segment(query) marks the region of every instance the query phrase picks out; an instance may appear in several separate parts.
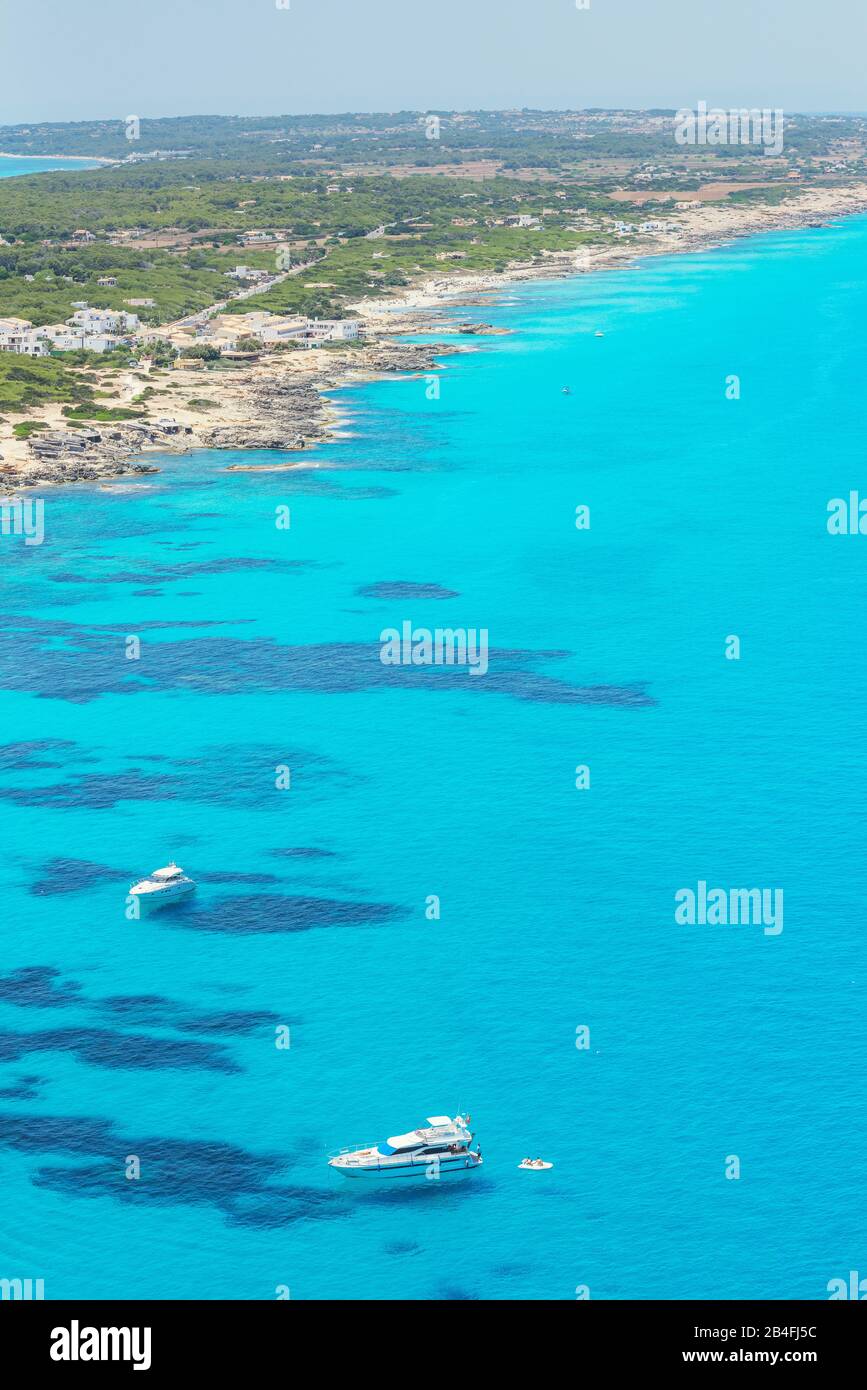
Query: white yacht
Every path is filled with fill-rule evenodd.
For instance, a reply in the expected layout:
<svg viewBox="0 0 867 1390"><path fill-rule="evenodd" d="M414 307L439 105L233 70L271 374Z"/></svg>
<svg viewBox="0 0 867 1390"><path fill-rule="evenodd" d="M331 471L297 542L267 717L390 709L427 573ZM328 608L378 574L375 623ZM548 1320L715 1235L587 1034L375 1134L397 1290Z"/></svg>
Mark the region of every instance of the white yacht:
<svg viewBox="0 0 867 1390"><path fill-rule="evenodd" d="M155 906L176 900L195 890L195 882L185 874L181 868L173 862L167 866L156 870L148 877L132 885L129 890L130 894L149 906Z"/></svg>
<svg viewBox="0 0 867 1390"><path fill-rule="evenodd" d="M329 1165L344 1176L352 1178L395 1180L399 1179L434 1180L449 1177L462 1177L481 1167L482 1158L480 1150L472 1151L470 1145L474 1137L469 1128L470 1116L457 1115L454 1119L444 1116L428 1117L426 1126L364 1148L342 1150L329 1159Z"/></svg>

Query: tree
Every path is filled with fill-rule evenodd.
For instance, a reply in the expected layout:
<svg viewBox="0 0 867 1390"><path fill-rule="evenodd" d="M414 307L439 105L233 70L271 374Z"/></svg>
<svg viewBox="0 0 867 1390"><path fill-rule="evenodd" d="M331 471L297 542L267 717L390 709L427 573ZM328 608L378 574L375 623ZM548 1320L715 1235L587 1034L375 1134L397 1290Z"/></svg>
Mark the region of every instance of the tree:
<svg viewBox="0 0 867 1390"><path fill-rule="evenodd" d="M184 357L200 359L206 361L212 361L219 360L221 353L219 348L210 344L195 344L181 349L181 355Z"/></svg>
<svg viewBox="0 0 867 1390"><path fill-rule="evenodd" d="M149 350L150 356L154 366L163 367L168 366L172 366L177 355L176 350L169 343L158 340L150 345Z"/></svg>

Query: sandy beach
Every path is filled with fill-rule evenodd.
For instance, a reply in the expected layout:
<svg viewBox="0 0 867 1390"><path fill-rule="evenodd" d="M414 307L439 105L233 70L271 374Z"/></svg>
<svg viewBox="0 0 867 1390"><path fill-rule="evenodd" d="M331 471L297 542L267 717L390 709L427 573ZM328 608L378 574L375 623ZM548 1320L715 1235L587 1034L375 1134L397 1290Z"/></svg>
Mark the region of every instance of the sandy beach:
<svg viewBox="0 0 867 1390"><path fill-rule="evenodd" d="M59 154L51 155L20 154L0 151L0 158L6 159L61 162L87 162L87 163L111 165L119 162L118 160L103 156L89 155L63 155Z"/></svg>
<svg viewBox="0 0 867 1390"><path fill-rule="evenodd" d="M458 298L491 294L507 283L590 273L622 266L649 255L682 254L764 231L792 229L867 210L867 182L840 188L806 190L782 205L758 204L707 205L654 216L678 223L679 231L638 234L623 238L619 243L573 251L545 253L544 263L519 263L499 274L463 274L457 271L446 277L427 278L410 288L404 295L360 302L352 307L370 323L379 326L402 321L398 309L407 313L435 307ZM644 215L624 205L624 219Z"/></svg>
<svg viewBox="0 0 867 1390"><path fill-rule="evenodd" d="M361 345L269 354L211 372L191 363L171 370L106 373L97 381L101 406L136 409L135 399L147 387L148 420L171 419L178 428L168 433L156 427L148 431L136 422L92 425L100 437L74 469L61 465L52 470L36 457L29 441L14 438L12 418L0 423L0 451L3 482L10 489L117 476L147 466L148 455L204 448L272 449L297 455L281 462L280 467L316 467L316 443L340 437L351 421L328 400L328 391L366 380L437 370L450 353L478 350L480 338L465 331L468 321L484 334L484 305L510 284L576 275L629 266L645 256L688 253L760 232L827 224L829 219L867 211L867 182L841 187L807 190L783 204L703 205L665 215L679 230L631 235L613 244L545 254L542 262L517 262L500 274L460 274L421 278L403 294L357 302L349 307L361 320L364 337ZM28 409L27 416L54 432L68 429L60 403ZM422 346L401 341L407 336L431 332L430 310L452 305L455 318L436 317L435 330L448 340Z"/></svg>

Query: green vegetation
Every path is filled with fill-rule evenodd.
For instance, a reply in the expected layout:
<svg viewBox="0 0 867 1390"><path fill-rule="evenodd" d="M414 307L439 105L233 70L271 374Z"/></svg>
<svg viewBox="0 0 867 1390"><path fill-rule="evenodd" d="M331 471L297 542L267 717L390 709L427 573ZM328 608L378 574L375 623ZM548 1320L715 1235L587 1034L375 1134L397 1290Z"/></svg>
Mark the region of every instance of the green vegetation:
<svg viewBox="0 0 867 1390"><path fill-rule="evenodd" d="M102 244L77 247L24 244L0 248L0 317L21 317L39 325L64 321L73 315L75 303L86 302L90 307L123 311L136 315L144 322L156 324L172 320L205 307L227 292L228 283L222 269L203 264L189 265L189 259L160 250L139 250ZM131 299L154 299L153 307L129 305ZM117 278L117 287L99 286L100 278ZM17 179L5 179L0 183L17 183Z"/></svg>
<svg viewBox="0 0 867 1390"><path fill-rule="evenodd" d="M674 139L673 113L443 113L440 139L427 139L424 119L417 113L240 119L203 117L142 122L141 142L131 152L122 121L0 129L0 145L17 153L51 153L61 138L69 152L106 153L123 159L155 148L191 151L191 157L61 171L0 181L0 233L17 244L0 248L0 315L17 315L39 324L69 318L74 301L135 312L150 325L173 321L229 297L239 287L225 276L236 262L276 270L276 243L286 244L293 271L277 288L227 304L230 312L267 308L314 317L339 317L355 299L401 287L416 275L459 270L497 272L516 259L540 262L546 254L605 239L613 218L636 214L609 195L630 185L660 195L644 206L648 216L711 179L771 185L760 191L736 190L733 198L779 200L793 191L785 176L795 169L827 180L864 173L867 122L860 118L787 117L785 155L768 161L757 147L681 147ZM540 219L535 230L503 225L522 212ZM241 244L245 234L269 233L272 245ZM82 227L99 239L84 245L74 236ZM148 298L154 306L131 306L127 300ZM107 275L116 278L117 286L98 286Z"/></svg>
<svg viewBox="0 0 867 1390"><path fill-rule="evenodd" d="M292 260L301 260L305 242L308 255L317 255L329 237L352 241L383 225L396 234L412 232L414 222L462 214L471 199L493 214L520 211L520 202L544 202L560 185L539 179L491 177L478 181L421 173L405 179L385 174L344 176L304 172L267 178L251 174L246 166L217 161L191 165L183 162L26 176L0 181L0 232L35 246L44 238L56 239L77 255L144 254L131 239L122 247L106 248L102 242L76 247L72 235L78 227L103 236L129 231L138 234L176 229L195 235L197 245L188 244L192 267L221 272L232 268L234 251L243 263L277 267L273 249L240 246L241 235L262 229L283 235L293 249ZM562 183L587 208L607 209L609 201L598 173L589 182L572 173ZM116 273L109 259L102 267L102 274Z"/></svg>
<svg viewBox="0 0 867 1390"><path fill-rule="evenodd" d="M133 352L128 348L123 346L103 353L98 353L86 350L75 350L63 352L52 352L51 356L55 359L71 366L80 366L89 371L126 367L133 359Z"/></svg>
<svg viewBox="0 0 867 1390"><path fill-rule="evenodd" d="M144 418L146 412L123 407L107 408L94 406L83 405L75 407L63 407L62 414L71 422L82 422L95 421L107 423L124 421Z"/></svg>
<svg viewBox="0 0 867 1390"><path fill-rule="evenodd" d="M152 363L156 367L173 367L175 361L177 356L176 350L172 348L169 344L158 341L149 346L148 350Z"/></svg>
<svg viewBox="0 0 867 1390"><path fill-rule="evenodd" d="M46 422L35 420L25 420L14 425L13 430L13 435L18 439L23 440L27 439L34 433L48 428Z"/></svg>
<svg viewBox="0 0 867 1390"><path fill-rule="evenodd" d="M93 388L74 371L55 359L37 359L4 353L0 357L0 410L14 414L53 401L64 401L79 405L90 405L93 400Z"/></svg>
<svg viewBox="0 0 867 1390"><path fill-rule="evenodd" d="M189 151L189 158L127 166L144 180L165 168L178 168L188 179L198 160L219 159L258 174L361 166L382 169L401 163L429 169L446 161L454 166L490 159L510 168L562 173L579 163L597 163L604 160L671 159L674 109L659 108L647 111L609 112L597 109L567 112L533 110L513 111L354 113L246 117L200 116L141 120L140 139L130 143L123 120L17 125L0 128L0 149L18 155L59 154L122 159L156 150ZM829 153L840 140L864 135L865 120L858 116L786 114L786 147L811 158ZM440 139L428 139L428 116L438 114L441 119ZM725 154L739 158L742 150Z"/></svg>
<svg viewBox="0 0 867 1390"><path fill-rule="evenodd" d="M82 154L137 161L0 179L0 317L19 317L40 325L68 320L79 304L136 314L145 325L171 324L218 304L231 313L266 310L313 318L346 318L358 301L398 290L421 276L443 278L459 272L496 273L517 262L542 266L547 256L613 240L613 220L666 215L674 201L714 180L725 182L730 202L778 203L810 186L842 184L867 175L867 117L787 115L784 153L768 159L759 146L679 146L674 137L674 112L442 112L437 138L430 139L427 118L416 112L259 118L197 117L142 121L140 140L130 145L123 121L0 127L0 148L15 154ZM0 407L15 413L48 399L73 405L75 420L136 417L99 413L92 384L141 355L166 370L176 363L177 348L158 342L99 355L76 351L37 361L0 354ZM244 298L227 274L237 264L277 271L292 269L277 285ZM182 357L212 373L228 368L211 345L190 343ZM184 157L141 160L156 149L185 153ZM153 390L147 384L131 404L143 407ZM241 348L259 352L259 342L244 339Z"/></svg>
<svg viewBox="0 0 867 1390"><path fill-rule="evenodd" d="M764 204L777 205L783 202L788 198L796 195L803 190L796 186L788 185L778 188L759 188L739 190L729 194L729 200L734 203L741 203L760 202Z"/></svg>
<svg viewBox="0 0 867 1390"><path fill-rule="evenodd" d="M198 359L202 361L218 361L221 355L219 348L211 344L195 344L181 349L181 357L188 358Z"/></svg>

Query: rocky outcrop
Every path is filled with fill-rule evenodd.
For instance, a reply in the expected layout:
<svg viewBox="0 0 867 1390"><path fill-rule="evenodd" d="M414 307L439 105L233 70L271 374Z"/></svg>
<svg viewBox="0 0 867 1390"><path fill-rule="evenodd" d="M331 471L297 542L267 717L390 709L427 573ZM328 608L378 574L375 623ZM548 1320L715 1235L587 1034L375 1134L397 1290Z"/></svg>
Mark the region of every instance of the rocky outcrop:
<svg viewBox="0 0 867 1390"><path fill-rule="evenodd" d="M509 334L511 330L503 327L497 327L487 323L462 323L458 325L458 332L463 335L490 336L497 336Z"/></svg>
<svg viewBox="0 0 867 1390"><path fill-rule="evenodd" d="M291 451L303 449L311 443L331 437L326 407L319 392L310 382L281 378L263 380L257 376L244 393L244 407L249 419L243 423L225 424L198 428L198 438L204 447L223 449L257 449Z"/></svg>
<svg viewBox="0 0 867 1390"><path fill-rule="evenodd" d="M160 471L154 466L142 464L135 464L126 458L124 461L74 462L53 462L38 471L32 471L27 474L26 480L27 486L54 485L96 481L108 478L132 475L154 474Z"/></svg>
<svg viewBox="0 0 867 1390"><path fill-rule="evenodd" d="M192 448L297 452L334 438L333 414L324 392L341 387L349 379L368 379L391 374L413 375L435 371L442 356L468 350L444 342L420 344L385 339L368 341L361 347L329 352L326 371L315 380L281 368L276 358L225 384L236 421L211 424L202 419L193 427L167 419L160 422L140 420L101 424L92 428L39 431L27 442L32 463L24 470L0 466L0 476L14 475L28 485L89 481L121 475L159 472L158 467L133 461L145 448L165 453L183 453Z"/></svg>
<svg viewBox="0 0 867 1390"><path fill-rule="evenodd" d="M334 437L328 403L322 392L339 388L349 374L370 377L391 373L409 374L430 371L436 367L438 356L457 351L453 345L382 342L331 355L334 371L313 382L288 376L256 376L243 392L244 422L198 427L197 438L202 446L216 449L298 451Z"/></svg>
<svg viewBox="0 0 867 1390"><path fill-rule="evenodd" d="M268 450L291 451L304 450L312 440L308 437L295 431L291 425L281 428L278 424L260 426L239 424L219 426L200 431L199 438L203 447L232 450ZM326 438L326 434L318 434L316 438Z"/></svg>
<svg viewBox="0 0 867 1390"><path fill-rule="evenodd" d="M34 463L26 472L27 485L88 481L131 473L151 473L159 471L150 465L132 463L131 458L150 443L177 450L179 441L167 442L165 432L156 427L137 423L104 429L49 430L36 434L28 441L30 454Z"/></svg>
<svg viewBox="0 0 867 1390"><path fill-rule="evenodd" d="M367 346L362 350L348 357L345 365L362 373L414 373L427 372L436 368L441 357L470 349L459 349L452 343L443 342L422 344L414 344L385 341Z"/></svg>

